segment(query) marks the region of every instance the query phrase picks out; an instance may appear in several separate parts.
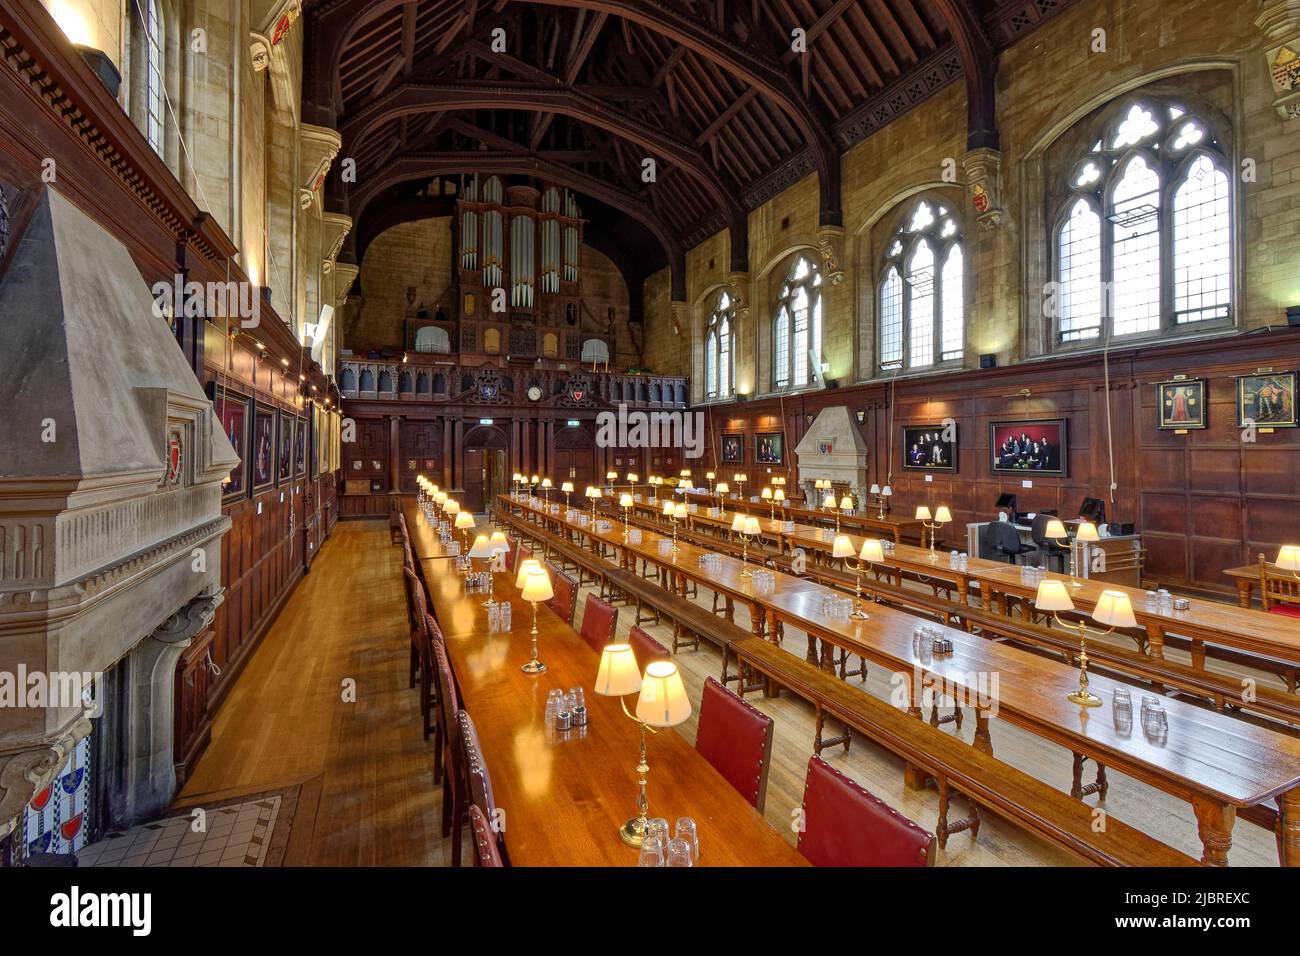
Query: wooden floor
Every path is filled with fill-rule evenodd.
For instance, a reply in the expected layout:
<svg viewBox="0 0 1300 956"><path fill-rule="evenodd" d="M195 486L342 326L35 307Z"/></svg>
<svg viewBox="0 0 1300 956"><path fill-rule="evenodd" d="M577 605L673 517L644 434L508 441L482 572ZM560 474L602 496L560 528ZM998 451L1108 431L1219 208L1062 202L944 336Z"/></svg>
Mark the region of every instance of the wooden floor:
<svg viewBox="0 0 1300 956"><path fill-rule="evenodd" d="M341 522L234 687L214 723L213 741L177 801L188 803L322 778L319 805L306 862L312 865L446 865L450 848L439 836L440 795L432 782L432 748L422 740L416 694L407 688L407 636L400 575L400 549L390 544L387 522ZM768 699L752 693L747 699L777 721L765 816L793 842L792 812L800 806L814 723L812 708L794 698ZM1200 847L1190 806L1112 770L1106 807L1115 817L1199 858ZM856 740L847 754L837 747L822 756L897 809L931 831L937 814L937 791L904 789L901 762L865 741ZM939 865L976 866L1066 865L1073 860L986 812L977 843L959 833L938 856ZM992 728L996 756L1065 791L1072 771L1069 753L996 719ZM1277 866L1274 834L1243 820L1234 829L1230 863L1235 866ZM683 650L676 658L693 700L698 702L704 678L721 673L721 654L704 643L698 651ZM863 687L886 700L891 690L887 671L874 666ZM625 636L633 621L630 610L620 609L618 633ZM787 631L788 647L803 648L804 635ZM669 627L646 627L671 646ZM693 742L695 716L678 730ZM969 742L975 721L967 720L959 734ZM346 681L355 681L355 701L345 700ZM578 600L578 619L588 590Z"/></svg>

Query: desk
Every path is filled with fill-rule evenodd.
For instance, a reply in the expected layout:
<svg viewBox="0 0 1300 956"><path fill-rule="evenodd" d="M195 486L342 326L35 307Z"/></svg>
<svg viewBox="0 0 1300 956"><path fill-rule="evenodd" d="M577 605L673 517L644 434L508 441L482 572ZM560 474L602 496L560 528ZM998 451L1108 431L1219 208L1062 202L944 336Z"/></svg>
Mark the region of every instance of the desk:
<svg viewBox="0 0 1300 956"><path fill-rule="evenodd" d="M441 628L462 695L462 704L475 721L498 808L505 812L505 840L513 866L634 866L638 852L622 843L617 830L636 808L639 731L616 700L591 692L600 656L546 606L538 605L539 653L549 670L538 676L523 673L519 666L529 658L531 606L519 598L510 574L495 575L495 595L512 603L512 631L489 635L483 594L467 594L453 562L440 561L428 549L431 530L418 510L411 506L405 511L413 547L426 568L430 607ZM650 736L648 744L650 814L673 820L679 816L693 816L699 829L702 866L807 866L799 852L739 795L681 735L669 729ZM543 717L549 688L585 687L589 726L560 734L546 728Z"/></svg>
<svg viewBox="0 0 1300 956"><path fill-rule="evenodd" d="M1140 534L1105 537L1096 542L1079 542L1071 536L1070 545L1077 574L1080 578L1104 581L1140 588L1143 557ZM981 556L980 539L989 522L968 523L966 549L969 556ZM1030 526L1016 524L1016 529L1023 543L1032 544Z"/></svg>
<svg viewBox="0 0 1300 956"><path fill-rule="evenodd" d="M625 565L632 555L751 606L756 634L772 641L776 630L768 622L785 622L809 633L809 658L827 670L833 669L828 643L902 673L912 712L920 715L916 687L927 683L955 690L976 712L975 746L991 755L993 748L989 718L999 716L1050 742L1069 748L1075 755L1074 789L1079 787L1082 758L1120 770L1193 804L1206 863L1225 865L1237 809L1276 802L1282 823L1278 854L1285 866L1300 866L1300 741L1236 718L1167 698L1162 701L1169 716L1169 736L1159 743L1144 738L1138 712L1133 730L1126 736L1115 728L1109 707L1088 710L1069 703L1065 695L1077 686L1078 668L953 628L941 628L954 645L953 655L920 661L912 651L911 634L917 618L880 605L870 605L870 620L826 619L819 609L824 595L844 596L813 581L774 571L774 590L757 594L738 560L722 554L715 568L704 572L698 561L707 551L682 541L676 554L660 555L658 542L667 536L643 529L640 544L623 540L621 528L598 531L504 496L499 505L523 511L576 535L613 547ZM1101 675L1092 675L1092 687L1107 701L1119 683ZM814 654L813 638L823 642L822 654Z"/></svg>

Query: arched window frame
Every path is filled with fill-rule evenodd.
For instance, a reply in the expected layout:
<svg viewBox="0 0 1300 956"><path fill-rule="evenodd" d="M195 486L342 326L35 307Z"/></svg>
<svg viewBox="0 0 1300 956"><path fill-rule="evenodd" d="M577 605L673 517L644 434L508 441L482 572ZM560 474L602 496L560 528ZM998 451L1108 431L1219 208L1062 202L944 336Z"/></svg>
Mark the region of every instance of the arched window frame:
<svg viewBox="0 0 1300 956"><path fill-rule="evenodd" d="M1089 347L1111 339L1127 340L1197 332L1231 326L1235 323L1237 214L1233 175L1224 132L1212 115L1174 96L1139 95L1126 97L1106 113L1090 147L1080 152L1065 169L1049 237L1052 288L1058 305L1075 293L1064 282L1060 239L1078 200L1083 199L1100 219L1100 274L1097 295L1099 313L1095 325L1067 329L1059 308L1052 315L1052 339L1056 348ZM1116 333L1116 237L1123 226L1115 221L1114 194L1134 157L1141 157L1157 179L1158 317L1154 327ZM1203 156L1224 179L1227 203L1223 221L1227 231L1220 301L1212 307L1179 310L1177 301L1179 289L1175 256L1180 236L1176 234L1174 201L1194 165ZM1149 112L1158 129L1134 142L1112 147L1119 129L1135 106ZM1188 145L1178 146L1182 128L1192 121L1203 131L1200 139ZM1095 182L1079 184L1080 175L1090 161L1099 167Z"/></svg>
<svg viewBox="0 0 1300 956"><path fill-rule="evenodd" d="M815 375L812 363L807 354L810 349L820 356L824 321L821 292L822 278L816 257L807 249L794 254L779 286L773 313L771 363L773 390L804 389L815 383ZM798 326L795 305L801 290L808 298L804 348L798 347L801 331ZM798 278L801 264L808 266L805 274Z"/></svg>
<svg viewBox="0 0 1300 956"><path fill-rule="evenodd" d="M720 290L714 300L713 306L708 318L705 337L706 397L710 399L725 399L730 397L734 390L734 360L735 302L728 291Z"/></svg>
<svg viewBox="0 0 1300 956"><path fill-rule="evenodd" d="M966 257L963 223L944 200L923 196L908 201L896 227L888 239L877 271L874 292L876 307L877 367L881 373L960 366L964 357L968 306ZM923 293L931 300L932 318L929 330L929 356L918 355L917 351L926 340L918 335L913 322L913 303ZM911 265L922 242L926 243L933 255L932 275L927 290L915 281L911 273ZM960 287L955 290L948 288L943 275L954 252L961 257ZM930 210L932 222L919 228L912 227L923 204ZM945 319L955 306L957 313L956 329L945 327ZM898 328L886 327L887 318L896 311ZM891 272L897 275L897 284L891 284Z"/></svg>

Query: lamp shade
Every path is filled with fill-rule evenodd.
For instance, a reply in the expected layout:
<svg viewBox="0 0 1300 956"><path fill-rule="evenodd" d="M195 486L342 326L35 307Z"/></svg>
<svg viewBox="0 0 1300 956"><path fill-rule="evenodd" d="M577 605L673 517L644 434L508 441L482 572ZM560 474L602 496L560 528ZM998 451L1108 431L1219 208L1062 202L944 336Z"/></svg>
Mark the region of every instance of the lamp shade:
<svg viewBox="0 0 1300 956"><path fill-rule="evenodd" d="M934 520L939 523L948 523L952 521L952 516L948 506L939 506L936 510L934 517Z"/></svg>
<svg viewBox="0 0 1300 956"><path fill-rule="evenodd" d="M840 510L845 511L853 510L854 505L852 497L849 495L845 495L840 499L839 506Z"/></svg>
<svg viewBox="0 0 1300 956"><path fill-rule="evenodd" d="M1293 572L1300 572L1300 545L1283 545L1280 549L1275 563L1280 569Z"/></svg>
<svg viewBox="0 0 1300 956"><path fill-rule="evenodd" d="M880 494L884 497L889 497L893 494L891 485L885 484L881 489Z"/></svg>
<svg viewBox="0 0 1300 956"><path fill-rule="evenodd" d="M566 481L561 484L561 491L567 494L571 494L574 490L574 486L572 482Z"/></svg>
<svg viewBox="0 0 1300 956"><path fill-rule="evenodd" d="M548 601L552 599L554 595L549 575L544 568L539 567L528 570L522 589L522 598L527 601L535 603Z"/></svg>
<svg viewBox="0 0 1300 956"><path fill-rule="evenodd" d="M606 480L612 482L617 479L617 472L613 471L608 471L606 475Z"/></svg>
<svg viewBox="0 0 1300 956"><path fill-rule="evenodd" d="M627 493L623 493L620 497L619 502L619 506L624 509L630 509L633 505L633 499L631 495Z"/></svg>
<svg viewBox="0 0 1300 956"><path fill-rule="evenodd" d="M728 483L724 482L719 482L716 486L716 492L720 495L724 495L730 492Z"/></svg>
<svg viewBox="0 0 1300 956"><path fill-rule="evenodd" d="M1039 582L1034 603L1037 609L1041 611L1061 611L1074 609L1073 603L1063 582L1057 579L1045 579Z"/></svg>
<svg viewBox="0 0 1300 956"><path fill-rule="evenodd" d="M534 474L531 478L531 484L535 485L539 483L540 480L538 475Z"/></svg>
<svg viewBox="0 0 1300 956"><path fill-rule="evenodd" d="M523 480L523 476L519 472L515 472L512 476L512 481L518 482Z"/></svg>
<svg viewBox="0 0 1300 956"><path fill-rule="evenodd" d="M631 644L606 644L602 650L594 687L596 693L605 696L624 696L638 692L642 686L642 679Z"/></svg>
<svg viewBox="0 0 1300 956"><path fill-rule="evenodd" d="M673 513L673 517L678 520L686 518L687 513L687 509L684 503L678 503L674 505Z"/></svg>
<svg viewBox="0 0 1300 956"><path fill-rule="evenodd" d="M854 556L855 550L848 535L840 534L834 537L832 549L832 557L836 559L846 559Z"/></svg>
<svg viewBox="0 0 1300 956"><path fill-rule="evenodd" d="M647 667L642 681L635 715L646 724L655 727L670 727L683 723L691 714L692 708L677 666L670 661L652 661Z"/></svg>
<svg viewBox="0 0 1300 956"><path fill-rule="evenodd" d="M1092 618L1102 624L1117 628L1136 627L1137 623L1134 614L1128 595L1122 591L1108 589L1102 592L1092 613Z"/></svg>
<svg viewBox="0 0 1300 956"><path fill-rule="evenodd" d="M883 562L884 556L882 542L878 539L869 538L864 540L863 545L859 554L859 559L866 562L872 563Z"/></svg>
<svg viewBox="0 0 1300 956"><path fill-rule="evenodd" d="M874 495L879 495L881 491L881 486L877 483L873 483L869 489L869 494Z"/></svg>
<svg viewBox="0 0 1300 956"><path fill-rule="evenodd" d="M679 473L680 476L684 478L689 478L692 473L690 469L682 469Z"/></svg>
<svg viewBox="0 0 1300 956"><path fill-rule="evenodd" d="M706 474L706 480L712 481L716 478L715 472L709 470Z"/></svg>
<svg viewBox="0 0 1300 956"><path fill-rule="evenodd" d="M1100 540L1096 525L1089 521L1081 521L1076 530L1076 540L1080 542L1094 542Z"/></svg>
<svg viewBox="0 0 1300 956"><path fill-rule="evenodd" d="M588 486L585 492L585 496L593 501L602 497L600 490L593 486Z"/></svg>
<svg viewBox="0 0 1300 956"><path fill-rule="evenodd" d="M540 486L544 489L550 489L552 486L552 482L549 477L543 479Z"/></svg>
<svg viewBox="0 0 1300 956"><path fill-rule="evenodd" d="M460 504L454 500L449 498L444 502L443 509L446 514L454 516L460 513Z"/></svg>
<svg viewBox="0 0 1300 956"><path fill-rule="evenodd" d="M521 560L515 582L516 588L522 590L524 586L528 572L533 569L542 569L541 563L538 559L532 558Z"/></svg>
<svg viewBox="0 0 1300 956"><path fill-rule="evenodd" d="M689 479L682 479L678 485L679 490L683 492L688 492L693 490L693 487Z"/></svg>
<svg viewBox="0 0 1300 956"><path fill-rule="evenodd" d="M734 515L731 527L731 531L739 533L745 533L745 515L738 512Z"/></svg>
<svg viewBox="0 0 1300 956"><path fill-rule="evenodd" d="M630 483L635 484L639 482L639 476L635 473L627 473L626 480Z"/></svg>
<svg viewBox="0 0 1300 956"><path fill-rule="evenodd" d="M760 494L761 498L765 500L770 500L773 496L772 489L769 487L764 487Z"/></svg>
<svg viewBox="0 0 1300 956"><path fill-rule="evenodd" d="M436 490L433 495L434 500L437 505L441 506L448 500L448 496L446 492L441 490Z"/></svg>
<svg viewBox="0 0 1300 956"><path fill-rule="evenodd" d="M1059 540L1066 539L1068 535L1062 522L1056 518L1052 518L1048 522L1044 530L1044 537L1051 540Z"/></svg>
<svg viewBox="0 0 1300 956"><path fill-rule="evenodd" d="M668 498L664 503L662 511L663 516L668 517L672 517L674 513L674 503Z"/></svg>
<svg viewBox="0 0 1300 956"><path fill-rule="evenodd" d="M469 557L475 559L487 559L493 557L495 553L491 547L489 536L484 534L480 534L476 538L468 553Z"/></svg>
<svg viewBox="0 0 1300 956"><path fill-rule="evenodd" d="M503 553L509 551L509 543L505 534L500 531L496 531L491 534L489 541L493 554Z"/></svg>
<svg viewBox="0 0 1300 956"><path fill-rule="evenodd" d="M475 520L473 515L467 512L461 512L455 515L455 528L459 530L463 530L475 527Z"/></svg>
<svg viewBox="0 0 1300 956"><path fill-rule="evenodd" d="M774 493L773 497L776 502L781 502L785 500L785 495L783 489L777 488Z"/></svg>
<svg viewBox="0 0 1300 956"><path fill-rule="evenodd" d="M748 535L757 535L760 531L760 525L758 519L753 516L745 516L743 532Z"/></svg>
<svg viewBox="0 0 1300 956"><path fill-rule="evenodd" d="M915 513L915 519L920 520L927 521L931 520L931 514L928 506L921 505L923 506L917 506Z"/></svg>
<svg viewBox="0 0 1300 956"><path fill-rule="evenodd" d="M828 491L823 500L823 507L830 509L834 509L836 506L836 500L833 491Z"/></svg>

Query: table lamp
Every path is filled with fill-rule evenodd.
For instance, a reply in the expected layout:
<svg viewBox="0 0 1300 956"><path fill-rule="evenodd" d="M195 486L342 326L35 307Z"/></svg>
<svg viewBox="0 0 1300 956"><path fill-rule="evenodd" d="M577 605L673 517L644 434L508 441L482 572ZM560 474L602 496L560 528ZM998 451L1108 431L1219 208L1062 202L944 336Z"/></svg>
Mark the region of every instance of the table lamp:
<svg viewBox="0 0 1300 956"><path fill-rule="evenodd" d="M716 475L714 471L707 471L705 477L709 484L710 492L711 497L714 493L714 483Z"/></svg>
<svg viewBox="0 0 1300 956"><path fill-rule="evenodd" d="M1279 550L1275 565L1281 570L1290 572L1293 577L1300 580L1300 545L1282 545Z"/></svg>
<svg viewBox="0 0 1300 956"><path fill-rule="evenodd" d="M785 500L785 494L782 488L779 487L775 489L773 496L773 501L774 507L782 507L784 514Z"/></svg>
<svg viewBox="0 0 1300 956"><path fill-rule="evenodd" d="M1109 627L1104 631L1088 628L1083 619L1074 624L1061 618L1059 611L1074 610L1074 605L1064 584L1058 579L1045 579L1039 583L1034 604L1039 611L1051 611L1056 622L1065 628L1077 629L1081 643L1079 688L1067 695L1067 699L1081 706L1090 707L1099 706L1102 702L1100 698L1090 692L1087 671L1086 641L1089 632L1098 637L1113 633L1118 627L1136 627L1136 620L1127 594L1121 591L1111 590L1103 591L1091 615L1094 620Z"/></svg>
<svg viewBox="0 0 1300 956"><path fill-rule="evenodd" d="M641 732L638 764L635 769L640 783L635 815L624 823L619 832L622 840L630 846L639 847L644 840L648 819L647 776L649 769L647 761L646 732L657 733L659 728L675 726L687 720L691 713L691 705L676 665L669 661L652 661L641 675L631 644L610 644L603 647L594 690L598 695L619 697L625 715L636 722ZM628 711L624 697L639 692L635 713Z"/></svg>
<svg viewBox="0 0 1300 956"><path fill-rule="evenodd" d="M448 498L447 492L438 489L433 495L433 501L435 506L440 510L442 510Z"/></svg>
<svg viewBox="0 0 1300 956"><path fill-rule="evenodd" d="M836 516L836 528L838 533L840 526L841 515L853 512L854 504L851 495L846 494L840 498L839 505L839 510Z"/></svg>
<svg viewBox="0 0 1300 956"><path fill-rule="evenodd" d="M768 503L769 503L769 519L774 519L774 509L772 502L773 493L771 487L764 487L760 493L760 498Z"/></svg>
<svg viewBox="0 0 1300 956"><path fill-rule="evenodd" d="M728 482L723 481L717 483L715 491L718 499L719 509L719 517L725 517L725 499L730 490Z"/></svg>
<svg viewBox="0 0 1300 956"><path fill-rule="evenodd" d="M1076 529L1075 544L1084 546L1076 556L1076 548L1071 548L1070 556L1071 560L1070 573L1072 579L1070 583L1072 588L1081 588L1082 584L1078 577L1081 571L1087 571L1087 544L1101 540L1095 523L1081 519ZM1084 559L1081 568L1079 560L1080 556Z"/></svg>
<svg viewBox="0 0 1300 956"><path fill-rule="evenodd" d="M657 496L659 487L662 483L662 478L652 475L646 480L651 489L651 496L650 501L656 504L658 500Z"/></svg>
<svg viewBox="0 0 1300 956"><path fill-rule="evenodd" d="M639 481L639 477L637 473L631 472L626 475L626 479L629 484L629 491L633 491Z"/></svg>
<svg viewBox="0 0 1300 956"><path fill-rule="evenodd" d="M619 500L619 506L623 510L624 518L623 539L627 542L629 535L628 519L630 511L633 506L633 499L631 493L623 493Z"/></svg>
<svg viewBox="0 0 1300 956"><path fill-rule="evenodd" d="M884 560L883 546L880 539L866 538L856 560L851 566L846 559L845 566L855 572L855 599L853 609L849 615L851 619L864 620L869 619L869 614L861 608L862 592L861 582L863 572L871 569L874 564Z"/></svg>
<svg viewBox="0 0 1300 956"><path fill-rule="evenodd" d="M461 512L459 503L453 499L447 498L443 504L443 510L444 514L447 518L452 519Z"/></svg>
<svg viewBox="0 0 1300 956"><path fill-rule="evenodd" d="M514 472L512 476L513 491L518 495L519 487L523 480L523 475L518 472Z"/></svg>
<svg viewBox="0 0 1300 956"><path fill-rule="evenodd" d="M543 498L546 503L549 504L549 491L552 487L552 480L548 477L542 479L541 486L543 494Z"/></svg>
<svg viewBox="0 0 1300 956"><path fill-rule="evenodd" d="M471 570L473 560L485 560L490 561L495 557L495 553L491 545L489 536L485 534L479 534L475 539L467 555L471 562ZM490 596L489 601L485 602L484 606L493 602ZM489 581L492 577L489 567Z"/></svg>
<svg viewBox="0 0 1300 956"><path fill-rule="evenodd" d="M537 603L551 600L554 595L552 584L548 573L534 558L521 563L520 576L524 580L520 589L522 598L532 604L532 622L530 634L530 660L521 666L521 670L530 674L540 674L546 671L547 667L538 657Z"/></svg>
<svg viewBox="0 0 1300 956"><path fill-rule="evenodd" d="M606 480L607 486L612 488L617 479L617 472L611 470L606 473Z"/></svg>
<svg viewBox="0 0 1300 956"><path fill-rule="evenodd" d="M539 476L536 474L532 474L530 482L530 495L535 495L535 491L536 487L540 482Z"/></svg>
<svg viewBox="0 0 1300 956"><path fill-rule="evenodd" d="M593 486L588 486L585 492L585 496L589 499L591 514L591 518L594 524L596 517L596 503L602 496L601 490Z"/></svg>
<svg viewBox="0 0 1300 956"><path fill-rule="evenodd" d="M468 553L469 549L469 542L468 537L470 529L474 528L475 524L474 516L468 512L460 512L455 515L454 523L455 529L462 531L462 553Z"/></svg>
<svg viewBox="0 0 1300 956"><path fill-rule="evenodd" d="M879 516L882 520L886 515L887 499L893 495L892 488L888 483L881 487L880 496L880 507Z"/></svg>
<svg viewBox="0 0 1300 956"><path fill-rule="evenodd" d="M564 481L561 486L561 490L565 496L565 507L566 513L570 508L570 496L574 490L574 484L570 481Z"/></svg>
<svg viewBox="0 0 1300 956"><path fill-rule="evenodd" d="M671 550L675 553L680 551L677 542L678 524L686 519L687 515L687 508L685 504L681 503L674 504L670 518L672 526L672 546Z"/></svg>
<svg viewBox="0 0 1300 956"><path fill-rule="evenodd" d="M738 473L733 476L733 481L738 485L738 494L743 501L743 486L747 479L747 475L743 473Z"/></svg>
<svg viewBox="0 0 1300 956"><path fill-rule="evenodd" d="M737 513L730 529L742 537L742 566L741 577L751 577L752 573L747 566L747 549L752 540L760 533L760 527L758 519L752 516Z"/></svg>

